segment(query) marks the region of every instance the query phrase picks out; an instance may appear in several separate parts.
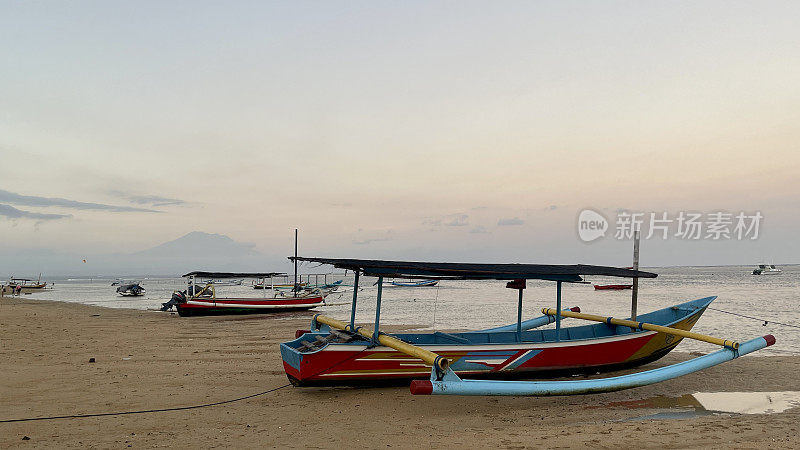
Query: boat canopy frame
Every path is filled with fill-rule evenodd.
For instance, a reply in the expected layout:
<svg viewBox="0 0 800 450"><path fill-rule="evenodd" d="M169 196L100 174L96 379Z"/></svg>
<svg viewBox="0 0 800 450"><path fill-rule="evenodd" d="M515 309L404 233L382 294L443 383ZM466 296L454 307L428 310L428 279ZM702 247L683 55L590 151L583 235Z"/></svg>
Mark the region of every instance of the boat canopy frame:
<svg viewBox="0 0 800 450"><path fill-rule="evenodd" d="M356 332L355 319L360 275L373 276L378 278L377 284L376 309L372 340L373 344L377 344L380 336L380 320L383 277L419 279L484 280L508 280L507 288L519 289L516 333L518 341L522 341L522 318L523 292L526 280L538 280L553 281L557 282L555 323L557 332L556 339L560 340L562 297L562 282L581 283L584 275L595 275L634 278L656 278L658 274L637 270L607 266L585 265L571 265L468 263L453 263L352 259L289 256L289 260L295 263L308 262L331 265L337 268L354 271L355 277L349 331Z"/></svg>

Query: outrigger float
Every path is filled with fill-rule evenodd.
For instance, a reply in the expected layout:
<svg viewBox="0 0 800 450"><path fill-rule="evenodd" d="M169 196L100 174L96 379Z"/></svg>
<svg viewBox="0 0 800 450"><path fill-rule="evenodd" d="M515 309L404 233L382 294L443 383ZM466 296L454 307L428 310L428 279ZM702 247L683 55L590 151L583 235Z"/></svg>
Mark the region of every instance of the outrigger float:
<svg viewBox="0 0 800 450"><path fill-rule="evenodd" d="M656 274L635 269L582 265L483 264L437 263L322 258L289 257L293 260L329 264L355 273L355 285L349 323L318 314L312 321L311 330L298 330L295 339L280 345L285 372L295 386L346 384L410 380L411 394L464 395L565 395L614 391L656 383L701 370L764 348L776 342L771 334L741 343L693 333L691 329L715 297L702 298L637 316L635 287L630 320L579 313L579 309L563 310L562 305L562 284L582 282L585 275L632 278L638 288L638 278L656 278ZM501 280L509 281L506 287L519 290L516 324L478 331L451 333L440 332L387 334L380 331L383 277L416 279ZM685 362L633 374L599 379L556 381L510 381L506 378L547 376L610 371L639 366L659 359L676 347L685 337L720 345L720 350ZM556 307L543 309L543 316L522 321L522 305L526 280L556 281ZM355 325L359 277L363 275L378 277L376 315L372 331ZM561 327L565 317L600 322L593 325ZM555 329L537 330L537 328L554 322Z"/></svg>
<svg viewBox="0 0 800 450"><path fill-rule="evenodd" d="M211 272L195 271L183 275L187 280L187 290L174 292L170 301L163 304L161 310L166 311L175 306L180 316L263 313L296 310L308 310L325 304L325 295L318 290L288 293L274 291L273 295L267 296L268 289L264 291L264 297L217 297L215 283L197 283L198 278L214 279L265 278L270 278L274 276L284 276L284 273L251 273Z"/></svg>

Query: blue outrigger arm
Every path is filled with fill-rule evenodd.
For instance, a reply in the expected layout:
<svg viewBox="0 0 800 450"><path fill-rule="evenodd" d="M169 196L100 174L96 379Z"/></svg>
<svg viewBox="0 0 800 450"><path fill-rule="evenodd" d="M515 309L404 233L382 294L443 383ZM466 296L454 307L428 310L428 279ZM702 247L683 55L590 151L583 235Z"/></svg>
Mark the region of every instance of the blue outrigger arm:
<svg viewBox="0 0 800 450"><path fill-rule="evenodd" d="M411 383L411 393L417 395L497 395L520 396L549 396L583 394L608 392L644 386L675 378L708 368L775 344L775 339L771 334L741 343L738 349L724 348L712 353L683 362L668 366L638 373L600 379L556 381L511 381L489 380L463 380L448 368L442 377L435 367L432 372L431 380L416 380Z"/></svg>

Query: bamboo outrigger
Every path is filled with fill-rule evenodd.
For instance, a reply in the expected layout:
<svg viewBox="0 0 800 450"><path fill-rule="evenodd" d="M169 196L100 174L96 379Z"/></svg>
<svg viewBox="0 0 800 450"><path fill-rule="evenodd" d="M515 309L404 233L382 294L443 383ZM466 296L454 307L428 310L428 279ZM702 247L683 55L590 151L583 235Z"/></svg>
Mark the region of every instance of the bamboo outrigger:
<svg viewBox="0 0 800 450"><path fill-rule="evenodd" d="M355 273L355 286L349 323L319 315L314 318L310 331L298 331L295 340L280 344L286 374L294 385L345 384L410 379L412 394L487 395L563 395L610 391L646 385L694 372L772 345L776 340L770 335L743 342L709 337L689 331L715 297L707 297L636 316L635 321L584 314L574 310L563 310L561 304L562 282L583 282L583 274L633 278L656 278L656 274L635 269L581 265L475 264L440 263L292 257L293 261L306 261L332 265ZM519 291L517 323L485 330L455 333L400 333L389 336L380 331L383 277L391 278L501 280L510 281L506 286ZM513 381L460 378L466 376L485 378L608 371L643 365L663 357L685 338L698 339L724 346L719 351L674 365L629 375L599 379L571 381ZM556 309L545 309L543 317L522 321L523 290L528 279L556 281ZM358 327L355 323L359 279L361 275L378 277L377 305L373 331ZM597 321L595 325L561 327L563 318ZM537 330L540 326L555 322L555 329Z"/></svg>

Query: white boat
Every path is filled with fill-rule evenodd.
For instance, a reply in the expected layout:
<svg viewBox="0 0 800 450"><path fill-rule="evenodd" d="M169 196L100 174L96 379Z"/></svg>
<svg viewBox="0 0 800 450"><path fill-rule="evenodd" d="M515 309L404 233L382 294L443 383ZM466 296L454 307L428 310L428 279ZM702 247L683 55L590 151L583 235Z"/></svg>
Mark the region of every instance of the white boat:
<svg viewBox="0 0 800 450"><path fill-rule="evenodd" d="M779 274L782 272L781 269L776 268L774 264L759 264L756 269L753 270L752 275L770 275Z"/></svg>

